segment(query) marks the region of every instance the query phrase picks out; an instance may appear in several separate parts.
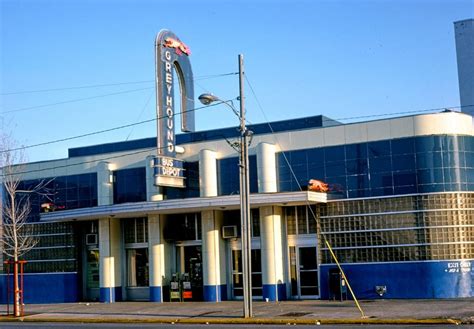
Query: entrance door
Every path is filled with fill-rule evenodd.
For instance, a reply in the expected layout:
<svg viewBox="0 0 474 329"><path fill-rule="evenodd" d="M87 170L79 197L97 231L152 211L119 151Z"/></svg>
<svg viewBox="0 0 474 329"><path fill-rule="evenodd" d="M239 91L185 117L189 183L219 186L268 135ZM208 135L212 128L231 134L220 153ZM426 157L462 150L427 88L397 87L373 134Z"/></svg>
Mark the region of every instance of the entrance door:
<svg viewBox="0 0 474 329"><path fill-rule="evenodd" d="M232 252L232 275L233 297L239 299L243 297L243 279L242 258L242 254L241 250L237 250L233 249ZM257 299L262 297L262 282L261 259L261 253L260 249L253 249L251 250L252 292L252 296Z"/></svg>
<svg viewBox="0 0 474 329"><path fill-rule="evenodd" d="M88 249L85 252L85 262L84 266L85 270L85 288L84 300L90 300L95 301L99 300L99 250L94 248Z"/></svg>
<svg viewBox="0 0 474 329"><path fill-rule="evenodd" d="M315 298L319 297L318 271L316 247L298 247L290 246L290 271L292 290L292 296L299 298Z"/></svg>
<svg viewBox="0 0 474 329"><path fill-rule="evenodd" d="M187 274L191 283L192 295L192 300L197 301L203 300L203 287L202 264L202 245L182 245L177 247L177 257L178 269L181 275Z"/></svg>

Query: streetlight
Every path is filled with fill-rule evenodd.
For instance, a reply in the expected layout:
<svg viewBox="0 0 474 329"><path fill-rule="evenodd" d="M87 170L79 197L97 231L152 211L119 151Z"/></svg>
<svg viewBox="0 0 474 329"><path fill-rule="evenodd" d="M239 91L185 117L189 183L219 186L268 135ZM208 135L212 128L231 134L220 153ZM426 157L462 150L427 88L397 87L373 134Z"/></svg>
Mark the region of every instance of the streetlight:
<svg viewBox="0 0 474 329"><path fill-rule="evenodd" d="M252 307L251 250L250 217L249 186L249 177L248 140L252 133L247 129L245 121L245 116L243 90L243 54L238 54L239 68L239 89L240 113L236 110L232 103L223 100L212 94L203 94L198 97L199 101L205 106L217 101L227 105L240 119L240 142L236 145L230 145L240 152L240 160L239 164L240 172L240 195L241 217L241 243L243 267L243 288L244 310L244 318L248 318L253 316Z"/></svg>

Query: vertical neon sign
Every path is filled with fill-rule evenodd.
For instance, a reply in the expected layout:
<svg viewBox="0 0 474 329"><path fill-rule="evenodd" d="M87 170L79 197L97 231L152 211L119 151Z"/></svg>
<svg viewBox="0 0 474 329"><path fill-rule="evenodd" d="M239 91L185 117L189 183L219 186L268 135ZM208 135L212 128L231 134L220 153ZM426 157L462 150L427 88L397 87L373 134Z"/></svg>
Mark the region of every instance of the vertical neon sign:
<svg viewBox="0 0 474 329"><path fill-rule="evenodd" d="M158 156L155 163L155 184L162 186L185 187L183 171L183 164L181 160L176 159L175 116L177 113L175 109L174 84L174 79L173 68L176 73L179 82L181 101L181 131L186 132L194 131L194 94L193 75L189 58L190 50L173 32L166 30L162 30L157 36L155 43L156 90L157 119L157 136Z"/></svg>

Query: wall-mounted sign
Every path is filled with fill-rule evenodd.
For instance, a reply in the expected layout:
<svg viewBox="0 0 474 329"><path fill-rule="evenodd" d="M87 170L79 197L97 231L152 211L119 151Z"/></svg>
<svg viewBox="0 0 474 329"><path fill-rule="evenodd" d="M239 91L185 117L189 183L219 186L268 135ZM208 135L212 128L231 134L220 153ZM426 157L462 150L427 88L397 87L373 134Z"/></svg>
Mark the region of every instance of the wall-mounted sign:
<svg viewBox="0 0 474 329"><path fill-rule="evenodd" d="M455 262L449 262L447 263L447 267L444 272L451 273L467 273L471 272L472 268L471 263L470 261L459 261Z"/></svg>
<svg viewBox="0 0 474 329"><path fill-rule="evenodd" d="M183 161L175 158L161 156L154 159L154 164L155 184L162 186L181 187L185 187L185 181L183 165L184 163Z"/></svg>
<svg viewBox="0 0 474 329"><path fill-rule="evenodd" d="M194 94L193 75L189 58L191 52L188 46L181 41L173 32L166 30L162 30L158 35L155 42L156 81L157 126L157 134L158 156L157 161L155 161L155 184L162 186L185 187L182 165L182 161L176 159L175 119L175 114L181 113L181 131L186 132L194 131ZM177 113L175 107L174 82L177 75L179 84L181 108Z"/></svg>

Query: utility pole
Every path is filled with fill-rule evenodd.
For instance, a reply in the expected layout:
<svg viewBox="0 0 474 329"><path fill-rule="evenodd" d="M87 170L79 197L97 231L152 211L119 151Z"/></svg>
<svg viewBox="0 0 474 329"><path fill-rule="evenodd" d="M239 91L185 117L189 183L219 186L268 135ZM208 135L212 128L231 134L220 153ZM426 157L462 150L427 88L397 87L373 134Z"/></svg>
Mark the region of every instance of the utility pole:
<svg viewBox="0 0 474 329"><path fill-rule="evenodd" d="M213 102L218 101L228 106L240 119L240 135L239 142L229 142L229 145L239 152L240 197L241 219L241 246L243 277L243 282L244 318L249 318L253 316L252 307L252 286L251 255L251 235L249 177L249 159L248 150L249 142L253 133L247 129L245 119L244 97L243 93L244 81L243 54L238 54L239 78L239 89L240 113L238 113L232 102L223 100L213 94L207 93L200 95L198 99L204 105L208 105Z"/></svg>
<svg viewBox="0 0 474 329"><path fill-rule="evenodd" d="M243 288L244 310L244 318L249 318L253 316L252 305L252 293L251 248L250 208L249 173L248 142L250 132L247 129L245 119L245 113L243 89L244 85L244 72L243 55L239 54L238 58L239 64L239 88L240 110L240 161L239 165L240 169L240 192L241 214L241 243L243 267Z"/></svg>

